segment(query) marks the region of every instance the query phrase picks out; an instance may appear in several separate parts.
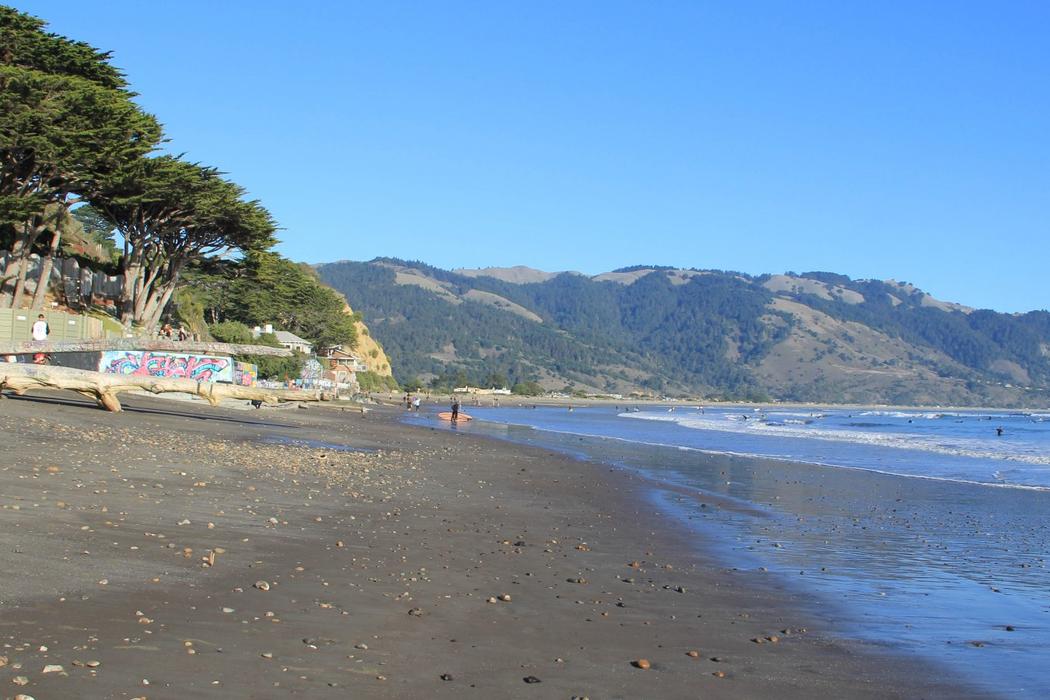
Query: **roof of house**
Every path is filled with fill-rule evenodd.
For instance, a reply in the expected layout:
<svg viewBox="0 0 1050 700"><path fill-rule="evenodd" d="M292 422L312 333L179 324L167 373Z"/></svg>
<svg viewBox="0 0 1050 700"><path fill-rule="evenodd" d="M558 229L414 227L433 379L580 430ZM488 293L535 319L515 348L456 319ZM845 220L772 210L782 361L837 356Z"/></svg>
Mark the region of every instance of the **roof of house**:
<svg viewBox="0 0 1050 700"><path fill-rule="evenodd" d="M279 343L288 343L310 345L312 344L310 342L288 331L276 330L274 334Z"/></svg>

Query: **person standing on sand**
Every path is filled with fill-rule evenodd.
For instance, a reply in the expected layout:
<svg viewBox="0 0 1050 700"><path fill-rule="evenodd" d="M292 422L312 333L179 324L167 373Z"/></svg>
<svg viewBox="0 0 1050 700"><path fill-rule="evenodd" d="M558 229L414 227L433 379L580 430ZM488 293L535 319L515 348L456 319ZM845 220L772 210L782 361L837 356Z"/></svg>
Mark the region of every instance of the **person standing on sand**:
<svg viewBox="0 0 1050 700"><path fill-rule="evenodd" d="M451 423L457 423L458 421L460 405L458 398L454 398L451 407Z"/></svg>
<svg viewBox="0 0 1050 700"><path fill-rule="evenodd" d="M45 318L44 314L39 314L37 319L33 324L31 330L31 336L34 341L46 341L50 332L49 326Z"/></svg>
<svg viewBox="0 0 1050 700"><path fill-rule="evenodd" d="M412 401L412 407L415 412L419 412L421 405L421 400L419 396L415 396Z"/></svg>

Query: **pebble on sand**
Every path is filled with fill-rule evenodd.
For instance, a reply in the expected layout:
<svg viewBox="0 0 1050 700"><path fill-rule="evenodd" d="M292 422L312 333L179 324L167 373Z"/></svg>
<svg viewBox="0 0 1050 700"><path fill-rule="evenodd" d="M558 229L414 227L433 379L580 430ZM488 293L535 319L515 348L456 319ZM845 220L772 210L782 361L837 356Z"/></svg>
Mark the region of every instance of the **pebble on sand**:
<svg viewBox="0 0 1050 700"><path fill-rule="evenodd" d="M651 668L651 664L649 660L642 658L632 662L632 665L638 669L647 670Z"/></svg>
<svg viewBox="0 0 1050 700"><path fill-rule="evenodd" d="M686 651L686 655L692 658L697 658L700 656L699 651L695 650L691 650L687 652Z"/></svg>
<svg viewBox="0 0 1050 700"><path fill-rule="evenodd" d="M270 591L270 585L266 580L256 581L253 585L253 587L259 590L264 591Z"/></svg>

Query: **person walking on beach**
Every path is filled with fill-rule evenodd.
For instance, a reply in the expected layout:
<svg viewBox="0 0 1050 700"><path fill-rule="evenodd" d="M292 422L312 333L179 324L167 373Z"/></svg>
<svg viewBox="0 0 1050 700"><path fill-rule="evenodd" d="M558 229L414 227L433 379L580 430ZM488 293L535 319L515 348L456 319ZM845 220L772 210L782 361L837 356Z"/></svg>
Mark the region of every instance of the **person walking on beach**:
<svg viewBox="0 0 1050 700"><path fill-rule="evenodd" d="M412 401L412 407L414 411L419 412L421 405L421 400L419 396L415 396Z"/></svg>
<svg viewBox="0 0 1050 700"><path fill-rule="evenodd" d="M458 421L460 405L458 398L454 398L451 407L451 423L457 423Z"/></svg>
<svg viewBox="0 0 1050 700"><path fill-rule="evenodd" d="M49 326L45 318L44 314L39 314L37 319L33 324L31 330L31 336L34 341L46 341L50 332Z"/></svg>

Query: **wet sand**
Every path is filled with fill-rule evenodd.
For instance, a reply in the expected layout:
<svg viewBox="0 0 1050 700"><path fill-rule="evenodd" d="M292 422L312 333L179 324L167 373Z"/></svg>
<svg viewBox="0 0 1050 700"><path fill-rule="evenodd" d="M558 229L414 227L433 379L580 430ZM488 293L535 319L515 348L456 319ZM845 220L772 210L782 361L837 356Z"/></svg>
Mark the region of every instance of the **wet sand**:
<svg viewBox="0 0 1050 700"><path fill-rule="evenodd" d="M545 451L450 431L400 425L393 409L361 413L332 409L240 411L144 397L128 398L125 413L108 414L63 393L0 401L0 420L5 442L0 469L0 658L0 697L69 698L344 698L644 698L979 697L975 691L956 685L943 669L836 638L796 596L770 579L719 567L686 531L650 529L659 521L640 477Z"/></svg>

